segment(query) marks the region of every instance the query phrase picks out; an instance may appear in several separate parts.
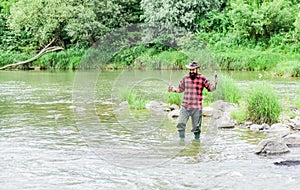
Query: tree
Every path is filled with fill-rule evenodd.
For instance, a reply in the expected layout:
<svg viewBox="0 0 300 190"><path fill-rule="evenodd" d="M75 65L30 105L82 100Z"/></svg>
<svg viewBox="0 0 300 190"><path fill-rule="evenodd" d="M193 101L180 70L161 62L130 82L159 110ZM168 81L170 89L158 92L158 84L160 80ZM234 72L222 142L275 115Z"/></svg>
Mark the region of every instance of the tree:
<svg viewBox="0 0 300 190"><path fill-rule="evenodd" d="M243 0L238 0L231 3L231 9L227 15L232 19L233 31L238 34L247 38L252 39L258 40L260 38L268 38L273 35L282 32L287 32L294 29L295 15L296 10L297 10L296 6L292 6L292 1L277 0L269 1L268 2L254 1L255 3L243 3ZM255 6L252 5L255 4Z"/></svg>
<svg viewBox="0 0 300 190"><path fill-rule="evenodd" d="M70 4L71 0L20 0L12 6L11 10L11 14L8 20L9 25L12 30L19 34L23 32L27 33L34 38L39 47L38 48L43 46L53 39L57 39L57 41L63 45L62 41L63 37L62 34L63 28L65 24L73 15L73 8Z"/></svg>
<svg viewBox="0 0 300 190"><path fill-rule="evenodd" d="M144 15L141 17L146 20L144 21L149 23L156 22L160 22L168 24L172 24L176 26L183 27L188 30L192 31L196 31L198 26L197 23L200 19L202 17L207 13L212 10L220 7L220 1L216 0L155 0L157 1L151 0L141 0L141 6L144 11Z"/></svg>
<svg viewBox="0 0 300 190"><path fill-rule="evenodd" d="M104 34L108 32L113 28L122 26L132 22L137 22L141 13L139 5L140 0L69 0L20 0L11 7L11 14L8 21L10 28L18 34L24 32L33 37L37 44L38 48L42 47L53 39L56 39L56 43L62 46L66 46L69 44L74 44L77 46L85 47L89 46L99 39Z"/></svg>

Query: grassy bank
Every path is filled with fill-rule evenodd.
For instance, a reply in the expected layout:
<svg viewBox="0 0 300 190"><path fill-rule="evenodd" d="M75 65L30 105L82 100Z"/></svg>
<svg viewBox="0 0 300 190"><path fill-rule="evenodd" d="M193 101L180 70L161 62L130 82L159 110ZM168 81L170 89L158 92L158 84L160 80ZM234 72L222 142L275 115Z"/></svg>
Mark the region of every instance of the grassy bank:
<svg viewBox="0 0 300 190"><path fill-rule="evenodd" d="M217 44L207 47L210 54L208 59L206 55L195 59L200 62L208 65L203 65L208 68L212 61L216 65L223 70L264 71L269 73L270 75L278 77L300 77L300 54L293 52L286 53L285 51L280 51L272 49L264 49L241 47L221 47ZM154 47L136 46L118 52L105 66L108 69L122 69L126 68L141 69L184 69L186 64L191 61L192 58L187 55L182 51L158 46ZM27 69L31 67L40 67L45 69L66 70L73 70L79 67L81 59L87 51L83 49L67 49L57 52L52 52L41 57L37 60L21 67L18 68L23 69ZM33 57L35 54L4 51L0 51L0 66L15 63L26 60Z"/></svg>
<svg viewBox="0 0 300 190"><path fill-rule="evenodd" d="M54 52L46 54L34 61L20 66L16 69L29 69L35 67L36 67L49 70L73 70L79 67L81 58L83 57L86 51L87 50L81 49L67 49L58 52ZM35 56L37 54L33 53L24 53L9 51L4 51L0 50L0 67L10 64L18 63L18 62L27 60Z"/></svg>

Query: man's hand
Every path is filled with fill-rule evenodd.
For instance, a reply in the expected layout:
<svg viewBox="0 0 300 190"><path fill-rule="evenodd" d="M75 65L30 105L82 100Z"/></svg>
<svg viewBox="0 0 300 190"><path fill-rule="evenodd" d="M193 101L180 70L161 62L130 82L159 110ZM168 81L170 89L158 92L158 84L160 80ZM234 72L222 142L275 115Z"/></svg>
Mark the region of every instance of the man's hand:
<svg viewBox="0 0 300 190"><path fill-rule="evenodd" d="M217 72L215 71L214 81L215 85L215 87L218 83L218 81Z"/></svg>
<svg viewBox="0 0 300 190"><path fill-rule="evenodd" d="M175 92L175 90L173 86L168 86L168 92Z"/></svg>

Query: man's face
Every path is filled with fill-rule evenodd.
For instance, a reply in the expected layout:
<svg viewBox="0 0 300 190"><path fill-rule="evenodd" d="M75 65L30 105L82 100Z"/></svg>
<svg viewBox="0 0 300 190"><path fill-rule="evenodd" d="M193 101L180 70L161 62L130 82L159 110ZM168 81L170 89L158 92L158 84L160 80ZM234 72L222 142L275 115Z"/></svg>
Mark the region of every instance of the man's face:
<svg viewBox="0 0 300 190"><path fill-rule="evenodd" d="M198 69L190 69L189 72L189 74L192 80L194 80L196 78L197 70Z"/></svg>

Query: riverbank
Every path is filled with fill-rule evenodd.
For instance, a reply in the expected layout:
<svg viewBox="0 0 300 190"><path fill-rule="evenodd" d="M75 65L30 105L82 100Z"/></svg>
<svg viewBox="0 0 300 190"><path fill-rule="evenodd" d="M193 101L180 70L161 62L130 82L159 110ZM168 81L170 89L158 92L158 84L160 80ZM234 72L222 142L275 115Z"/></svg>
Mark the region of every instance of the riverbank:
<svg viewBox="0 0 300 190"><path fill-rule="evenodd" d="M215 47L211 47L208 51L213 59L215 64L222 70L255 71L263 71L272 76L277 77L300 77L300 54L296 53L277 52L266 50L261 50L246 48L229 48L220 50ZM176 50L172 50L159 51L154 48L150 48L140 47L133 50L122 51L109 62L103 66L103 69L185 69L185 64L190 61L188 56L182 52ZM21 66L14 69L21 69L25 70L32 69L61 70L75 70L79 68L81 63L80 62L88 50L82 49L67 49L59 52L55 52L47 54L37 60L26 65ZM30 59L35 54L21 53L17 52L1 51L0 62L0 66L15 63L19 61ZM208 66L202 65L203 69Z"/></svg>

